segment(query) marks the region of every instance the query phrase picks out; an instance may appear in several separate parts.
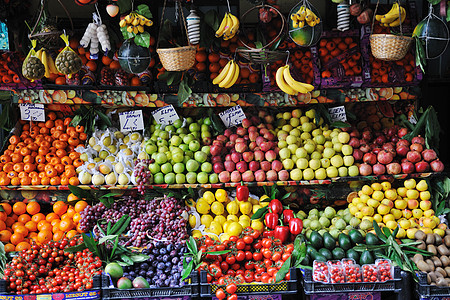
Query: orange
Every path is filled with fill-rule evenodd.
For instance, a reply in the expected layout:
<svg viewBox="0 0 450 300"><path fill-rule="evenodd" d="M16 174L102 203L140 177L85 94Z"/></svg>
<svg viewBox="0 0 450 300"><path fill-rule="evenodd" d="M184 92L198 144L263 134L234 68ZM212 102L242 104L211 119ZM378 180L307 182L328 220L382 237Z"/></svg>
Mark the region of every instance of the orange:
<svg viewBox="0 0 450 300"><path fill-rule="evenodd" d="M102 57L102 63L105 65L109 65L112 61L113 60L109 57L105 55Z"/></svg>
<svg viewBox="0 0 450 300"><path fill-rule="evenodd" d="M51 212L48 214L47 214L45 219L47 222L51 222L56 219L59 219L59 215L55 214L57 213Z"/></svg>
<svg viewBox="0 0 450 300"><path fill-rule="evenodd" d="M97 69L97 64L93 61L91 60L87 62L86 65L86 66L90 71L95 72Z"/></svg>
<svg viewBox="0 0 450 300"><path fill-rule="evenodd" d="M8 243L4 245L5 252L11 252L15 251L15 247L16 249L15 245L11 244L12 243Z"/></svg>
<svg viewBox="0 0 450 300"><path fill-rule="evenodd" d="M11 227L11 228L14 232L15 230L18 226L23 226L24 224L20 222L15 222Z"/></svg>
<svg viewBox="0 0 450 300"><path fill-rule="evenodd" d="M16 215L20 215L26 213L26 209L27 205L25 203L21 202L16 202L13 206L13 211Z"/></svg>
<svg viewBox="0 0 450 300"><path fill-rule="evenodd" d="M19 251L31 249L31 245L27 242L25 241L21 241L23 242L18 243L15 248L15 251Z"/></svg>
<svg viewBox="0 0 450 300"><path fill-rule="evenodd" d="M46 230L50 230L51 231L52 229L52 227L49 221L48 223L46 220L43 220L39 221L37 225L37 229L40 231Z"/></svg>
<svg viewBox="0 0 450 300"><path fill-rule="evenodd" d="M42 213L38 213L34 215L33 215L31 219L36 223L38 223L43 220L45 220L45 215Z"/></svg>
<svg viewBox="0 0 450 300"><path fill-rule="evenodd" d="M64 85L66 84L66 80L64 76L60 76L55 79L55 84L60 85Z"/></svg>
<svg viewBox="0 0 450 300"><path fill-rule="evenodd" d="M15 220L11 217L7 217L6 221L5 222L5 223L7 227L11 227L15 222Z"/></svg>
<svg viewBox="0 0 450 300"><path fill-rule="evenodd" d="M33 221L28 221L25 225L24 224L25 228L27 228L29 232L32 232L37 231L37 224Z"/></svg>
<svg viewBox="0 0 450 300"><path fill-rule="evenodd" d="M23 241L25 236L20 233L13 233L10 238L11 243L15 245L16 245Z"/></svg>
<svg viewBox="0 0 450 300"><path fill-rule="evenodd" d="M78 224L80 222L81 218L81 217L80 213L76 213L73 217L72 219L75 224ZM6 229L6 224L5 227Z"/></svg>
<svg viewBox="0 0 450 300"><path fill-rule="evenodd" d="M207 58L207 56L205 52L203 51L198 51L195 56L195 60L198 62L206 62Z"/></svg>
<svg viewBox="0 0 450 300"><path fill-rule="evenodd" d="M198 62L195 66L195 69L199 72L205 72L206 70L206 64L202 62Z"/></svg>
<svg viewBox="0 0 450 300"><path fill-rule="evenodd" d="M19 216L17 220L17 221L22 223L25 224L29 221L31 220L31 216L27 214L23 214Z"/></svg>
<svg viewBox="0 0 450 300"><path fill-rule="evenodd" d="M51 224L52 226L52 232L54 233L58 231L60 231L59 226L59 225L61 221L62 220L57 219L59 220L53 220Z"/></svg>
<svg viewBox="0 0 450 300"><path fill-rule="evenodd" d="M53 204L53 211L60 216L66 213L68 206L64 201L60 200Z"/></svg>
<svg viewBox="0 0 450 300"><path fill-rule="evenodd" d="M25 237L27 236L29 232L27 228L23 225L19 225L21 226L17 226L14 230L14 233L19 233L23 235Z"/></svg>
<svg viewBox="0 0 450 300"><path fill-rule="evenodd" d="M131 78L131 86L141 86L142 84L139 78L140 77L135 76Z"/></svg>
<svg viewBox="0 0 450 300"><path fill-rule="evenodd" d="M65 235L66 234L62 231L55 231L57 232L53 233L53 240L56 241L60 241Z"/></svg>
<svg viewBox="0 0 450 300"><path fill-rule="evenodd" d="M70 202L74 201L79 200L78 196L74 195L76 194L70 193L67 197L67 201Z"/></svg>
<svg viewBox="0 0 450 300"><path fill-rule="evenodd" d="M0 205L2 206L4 211L7 215L11 214L12 210L12 208L10 204L8 203L1 203Z"/></svg>
<svg viewBox="0 0 450 300"><path fill-rule="evenodd" d="M208 61L209 59L210 63L216 63L220 60L220 56L216 53L210 53L208 56Z"/></svg>
<svg viewBox="0 0 450 300"><path fill-rule="evenodd" d="M0 222L0 231L3 230L5 230L7 227L5 222L1 221Z"/></svg>
<svg viewBox="0 0 450 300"><path fill-rule="evenodd" d="M0 241L4 243L7 242L9 242L12 235L12 232L8 230L4 229L6 230L1 230L0 233Z"/></svg>
<svg viewBox="0 0 450 300"><path fill-rule="evenodd" d="M7 214L4 212L0 212L0 221L6 221L7 217Z"/></svg>
<svg viewBox="0 0 450 300"><path fill-rule="evenodd" d="M34 201L31 201L27 204L26 209L29 215L34 215L40 212L40 206L38 202Z"/></svg>
<svg viewBox="0 0 450 300"><path fill-rule="evenodd" d="M72 220L68 219L64 220L61 220L60 224L59 225L59 229L65 232L72 230L75 226Z"/></svg>
<svg viewBox="0 0 450 300"><path fill-rule="evenodd" d="M69 240L70 239L77 235L78 234L77 230L69 230L71 231L67 232L66 236Z"/></svg>
<svg viewBox="0 0 450 300"><path fill-rule="evenodd" d="M67 210L66 214L67 214L69 218L73 218L73 216L74 216L76 212L73 206L70 205Z"/></svg>
<svg viewBox="0 0 450 300"><path fill-rule="evenodd" d="M220 70L220 64L217 62L213 63L212 62L209 66L209 71L212 73L218 73Z"/></svg>
<svg viewBox="0 0 450 300"><path fill-rule="evenodd" d="M37 236L37 239L38 243L44 244L48 242L52 239L53 235L51 231L47 230L43 230L45 231L40 231Z"/></svg>
<svg viewBox="0 0 450 300"><path fill-rule="evenodd" d="M116 70L121 68L120 63L118 61L114 60L109 64L109 68L113 70Z"/></svg>

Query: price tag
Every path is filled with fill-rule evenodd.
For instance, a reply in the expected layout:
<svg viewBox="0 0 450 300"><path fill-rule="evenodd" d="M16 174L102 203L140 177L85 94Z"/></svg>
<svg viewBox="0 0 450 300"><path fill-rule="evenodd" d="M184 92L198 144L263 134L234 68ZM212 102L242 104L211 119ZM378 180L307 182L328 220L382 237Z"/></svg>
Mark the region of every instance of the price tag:
<svg viewBox="0 0 450 300"><path fill-rule="evenodd" d="M135 111L131 111L123 112L119 113L119 119L120 123L121 131L130 131L143 130L144 128L144 123L143 119L142 110L133 110Z"/></svg>
<svg viewBox="0 0 450 300"><path fill-rule="evenodd" d="M237 105L223 112L219 113L219 116L227 128L229 128L241 124L244 119L246 119L246 116L240 105Z"/></svg>
<svg viewBox="0 0 450 300"><path fill-rule="evenodd" d="M165 125L169 125L173 123L174 121L179 119L179 117L173 105L169 105L157 109L152 112L152 115L158 124Z"/></svg>
<svg viewBox="0 0 450 300"><path fill-rule="evenodd" d="M44 105L42 104L20 104L21 120L28 121L45 122L45 116Z"/></svg>
<svg viewBox="0 0 450 300"><path fill-rule="evenodd" d="M336 107L330 108L328 109L331 119L332 122L340 121L345 122L347 121L346 113L345 108L344 106L338 106Z"/></svg>

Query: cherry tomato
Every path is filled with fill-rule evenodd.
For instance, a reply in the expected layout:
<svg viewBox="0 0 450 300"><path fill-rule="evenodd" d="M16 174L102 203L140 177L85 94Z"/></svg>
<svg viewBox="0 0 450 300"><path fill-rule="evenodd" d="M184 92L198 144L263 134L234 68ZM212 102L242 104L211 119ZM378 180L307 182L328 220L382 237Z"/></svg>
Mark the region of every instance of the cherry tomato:
<svg viewBox="0 0 450 300"><path fill-rule="evenodd" d="M227 297L226 296L226 295L222 288L218 288L220 289L217 289L216 294L215 294L218 299L221 300Z"/></svg>

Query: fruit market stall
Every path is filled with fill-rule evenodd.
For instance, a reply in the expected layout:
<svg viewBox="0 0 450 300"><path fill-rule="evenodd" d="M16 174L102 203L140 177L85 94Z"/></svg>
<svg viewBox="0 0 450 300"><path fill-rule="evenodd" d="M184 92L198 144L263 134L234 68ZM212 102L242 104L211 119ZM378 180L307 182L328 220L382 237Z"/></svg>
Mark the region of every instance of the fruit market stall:
<svg viewBox="0 0 450 300"><path fill-rule="evenodd" d="M43 0L25 1L0 1L0 27L9 38L8 48L0 50L0 84L2 143L0 154L0 299L225 299L229 300L302 299L439 299L448 295L450 284L450 232L448 225L450 181L445 171L445 151L442 146L441 112L428 105L421 86L427 74L427 59L443 54L449 37L444 15L434 16L433 1L394 1L388 5L371 0L352 3L345 1L237 1L217 2L167 1ZM429 9L429 15L421 20L419 6ZM441 12L448 8L441 2Z"/></svg>

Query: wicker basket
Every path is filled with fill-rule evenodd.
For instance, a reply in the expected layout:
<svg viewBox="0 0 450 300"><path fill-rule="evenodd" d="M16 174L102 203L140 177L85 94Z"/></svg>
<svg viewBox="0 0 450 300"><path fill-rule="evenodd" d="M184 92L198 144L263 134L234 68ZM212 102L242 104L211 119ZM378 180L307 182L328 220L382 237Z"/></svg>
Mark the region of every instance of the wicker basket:
<svg viewBox="0 0 450 300"><path fill-rule="evenodd" d="M413 40L413 38L408 36L389 34L370 34L370 43L372 55L376 58L381 60L388 61L395 61L400 60L406 55Z"/></svg>
<svg viewBox="0 0 450 300"><path fill-rule="evenodd" d="M189 39L187 38L188 46L179 47L173 48L158 48L159 42L158 39L157 51L158 55L163 67L167 71L184 71L189 69L195 64L196 47L190 43ZM184 25L184 29L186 32L186 38L188 36L187 32L187 28L186 21L184 16L183 9L179 0L177 0L181 13L181 17ZM162 8L161 24L160 29L162 26L162 22L164 19L164 13L166 6L166 0L165 0L163 10Z"/></svg>
<svg viewBox="0 0 450 300"><path fill-rule="evenodd" d="M390 34L371 34L369 38L370 40L370 46L372 54L375 58L385 61L395 61L403 59L412 44L413 38L403 35L402 27L402 23L400 22L400 35ZM373 18L371 32L373 32L373 29L375 18L379 3L379 0L378 0L376 6L375 10L373 14ZM399 16L400 14L400 8L399 10Z"/></svg>

